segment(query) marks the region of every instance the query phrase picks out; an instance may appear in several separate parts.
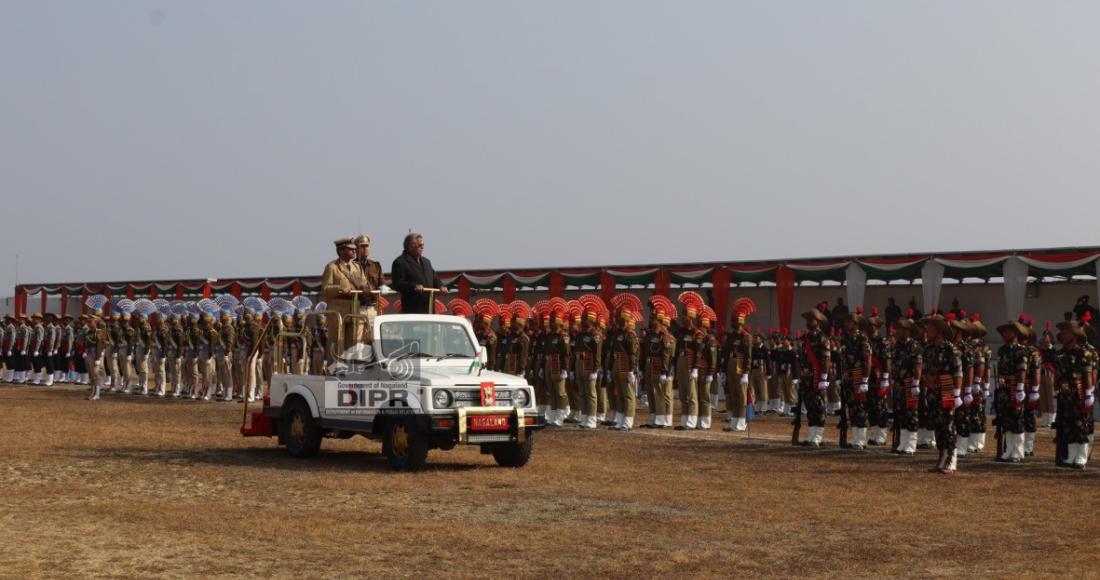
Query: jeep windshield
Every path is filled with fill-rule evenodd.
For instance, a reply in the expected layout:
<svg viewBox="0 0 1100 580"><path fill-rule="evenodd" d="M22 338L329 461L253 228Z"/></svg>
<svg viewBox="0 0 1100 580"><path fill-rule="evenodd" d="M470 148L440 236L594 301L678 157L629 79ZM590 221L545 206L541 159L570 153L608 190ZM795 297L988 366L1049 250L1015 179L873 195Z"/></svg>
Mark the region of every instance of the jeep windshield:
<svg viewBox="0 0 1100 580"><path fill-rule="evenodd" d="M395 357L470 358L477 358L477 347L463 325L449 322L414 321L383 322L380 326L381 347L384 357L391 358Z"/></svg>

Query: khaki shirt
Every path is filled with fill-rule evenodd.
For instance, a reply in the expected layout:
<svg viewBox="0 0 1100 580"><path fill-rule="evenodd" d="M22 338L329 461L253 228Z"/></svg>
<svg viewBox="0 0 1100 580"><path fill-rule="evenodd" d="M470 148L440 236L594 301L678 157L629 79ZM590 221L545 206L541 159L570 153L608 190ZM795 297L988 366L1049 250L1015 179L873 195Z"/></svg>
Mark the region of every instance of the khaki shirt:
<svg viewBox="0 0 1100 580"><path fill-rule="evenodd" d="M330 307L343 314L351 313L353 301L350 297L340 297L338 293L355 290L365 291L369 290L368 283L361 267L354 259L346 263L338 259L327 263L322 276L322 295L328 303ZM360 303L368 297L361 294L359 297Z"/></svg>

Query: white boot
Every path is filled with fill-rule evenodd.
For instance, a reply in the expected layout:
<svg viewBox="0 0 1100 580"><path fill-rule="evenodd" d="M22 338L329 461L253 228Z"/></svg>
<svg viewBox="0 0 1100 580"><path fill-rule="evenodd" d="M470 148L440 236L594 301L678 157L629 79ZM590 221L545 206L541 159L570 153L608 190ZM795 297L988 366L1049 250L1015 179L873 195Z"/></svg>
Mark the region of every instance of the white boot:
<svg viewBox="0 0 1100 580"><path fill-rule="evenodd" d="M986 439L986 432L983 432L975 434L976 440L976 448L979 453L984 450Z"/></svg>
<svg viewBox="0 0 1100 580"><path fill-rule="evenodd" d="M698 428L702 430L709 430L711 427L711 417L708 413L708 415L698 416Z"/></svg>
<svg viewBox="0 0 1100 580"><path fill-rule="evenodd" d="M662 418L662 426L670 428L674 426L674 419L672 414L666 414L661 416Z"/></svg>
<svg viewBox="0 0 1100 580"><path fill-rule="evenodd" d="M682 415L681 426L687 429L695 429L696 425L697 417L694 415Z"/></svg>
<svg viewBox="0 0 1100 580"><path fill-rule="evenodd" d="M1024 436L1025 440L1024 445L1024 453L1025 457L1034 455L1035 437L1035 433L1025 433Z"/></svg>
<svg viewBox="0 0 1100 580"><path fill-rule="evenodd" d="M43 371L44 378L44 382L45 386L49 387L53 386L54 382L54 373L50 373L46 371Z"/></svg>
<svg viewBox="0 0 1100 580"><path fill-rule="evenodd" d="M868 429L865 427L854 428L853 447L859 450L865 450L868 444Z"/></svg>
<svg viewBox="0 0 1100 580"><path fill-rule="evenodd" d="M823 439L824 431L824 427L810 427L811 436L808 442L813 446L818 448L821 444Z"/></svg>
<svg viewBox="0 0 1100 580"><path fill-rule="evenodd" d="M1071 466L1075 464L1079 450L1080 444L1068 443L1067 448L1065 463L1066 466Z"/></svg>
<svg viewBox="0 0 1100 580"><path fill-rule="evenodd" d="M37 386L41 384L42 379L41 375L44 374L44 371L38 372L40 371L32 371L33 380L32 384Z"/></svg>
<svg viewBox="0 0 1100 580"><path fill-rule="evenodd" d="M634 416L625 416L624 414L622 422L618 430L627 431L632 430L634 422Z"/></svg>
<svg viewBox="0 0 1100 580"><path fill-rule="evenodd" d="M953 472L957 470L957 446L955 450L948 450L949 458L946 464L946 468L949 472Z"/></svg>
<svg viewBox="0 0 1100 580"><path fill-rule="evenodd" d="M899 453L911 456L915 454L917 446L917 439L918 433L913 431L901 430L899 436L900 445L899 446Z"/></svg>
<svg viewBox="0 0 1100 580"><path fill-rule="evenodd" d="M91 400L100 400L100 388L97 384L97 386L92 387L92 391L89 398Z"/></svg>
<svg viewBox="0 0 1100 580"><path fill-rule="evenodd" d="M954 458L965 458L968 452L967 445L968 445L969 437L957 437L956 440L955 453Z"/></svg>
<svg viewBox="0 0 1100 580"><path fill-rule="evenodd" d="M1080 444L1078 452L1074 463L1081 466L1083 468L1087 463L1091 446L1092 445L1087 443L1085 444Z"/></svg>
<svg viewBox="0 0 1100 580"><path fill-rule="evenodd" d="M586 416L582 421L581 426L587 429L596 429L598 426L598 421L597 417L593 416Z"/></svg>

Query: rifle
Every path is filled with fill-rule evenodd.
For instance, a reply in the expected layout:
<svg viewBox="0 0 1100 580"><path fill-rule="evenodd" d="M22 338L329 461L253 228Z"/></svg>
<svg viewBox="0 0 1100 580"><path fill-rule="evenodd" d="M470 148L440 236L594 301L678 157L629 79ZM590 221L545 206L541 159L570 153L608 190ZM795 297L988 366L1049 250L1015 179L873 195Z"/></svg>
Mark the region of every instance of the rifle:
<svg viewBox="0 0 1100 580"><path fill-rule="evenodd" d="M1062 418L1065 410L1062 397L1056 397L1056 418L1052 425L1055 432L1056 456L1056 465L1060 467L1067 465L1066 460L1068 457L1068 443L1063 435L1063 431L1061 427Z"/></svg>
<svg viewBox="0 0 1100 580"><path fill-rule="evenodd" d="M803 391L803 386L800 381L798 387L796 405L794 410L793 429L791 439L791 445L799 445L800 432L802 421Z"/></svg>
<svg viewBox="0 0 1100 580"><path fill-rule="evenodd" d="M892 387L889 392L893 394L893 406L892 439L891 452L897 452L900 444L900 431L901 413L899 405L899 400L904 404L904 397L899 397L896 388ZM902 383L904 387L904 380Z"/></svg>
<svg viewBox="0 0 1100 580"><path fill-rule="evenodd" d="M999 379L997 385L994 391L993 396L993 403L992 408L996 415L992 422L995 427L996 451L996 459L1001 458L1005 452L1005 444L1004 433L1002 427L1002 419L1003 413L1000 407L1002 392Z"/></svg>
<svg viewBox="0 0 1100 580"><path fill-rule="evenodd" d="M839 389L840 395L840 407L839 434L839 444L840 448L849 448L848 437L848 431L849 427L848 420L848 408L847 404L848 394L852 389L851 382L841 380ZM846 387L846 382L849 386Z"/></svg>

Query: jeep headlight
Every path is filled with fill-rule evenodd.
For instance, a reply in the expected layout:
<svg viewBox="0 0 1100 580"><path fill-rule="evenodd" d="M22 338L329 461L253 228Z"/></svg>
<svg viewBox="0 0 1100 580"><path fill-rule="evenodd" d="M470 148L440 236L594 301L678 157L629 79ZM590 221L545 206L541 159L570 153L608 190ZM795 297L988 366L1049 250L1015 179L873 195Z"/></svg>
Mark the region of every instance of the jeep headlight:
<svg viewBox="0 0 1100 580"><path fill-rule="evenodd" d="M454 401L454 397L450 391L443 389L436 389L433 394L433 407L439 409L445 409L451 407Z"/></svg>
<svg viewBox="0 0 1100 580"><path fill-rule="evenodd" d="M513 391L512 400L514 406L524 408L528 406L530 401L528 393L525 389L517 389Z"/></svg>

